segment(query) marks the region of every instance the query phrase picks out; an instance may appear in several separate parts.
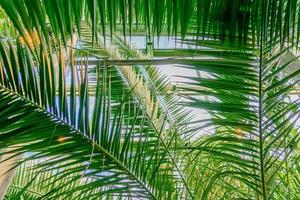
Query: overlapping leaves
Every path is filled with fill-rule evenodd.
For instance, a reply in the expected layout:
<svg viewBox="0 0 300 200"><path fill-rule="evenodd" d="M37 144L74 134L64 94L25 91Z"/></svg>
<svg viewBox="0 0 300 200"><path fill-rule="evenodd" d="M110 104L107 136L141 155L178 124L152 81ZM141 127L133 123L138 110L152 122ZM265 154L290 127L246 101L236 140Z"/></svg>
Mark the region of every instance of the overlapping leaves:
<svg viewBox="0 0 300 200"><path fill-rule="evenodd" d="M69 179L70 183L83 179L90 178L86 185L76 185L66 192L63 185L58 185L46 194L45 197L60 198L76 193L79 199L81 194L100 187L100 192L91 194L91 198L99 198L105 195L129 196L147 198L158 198L176 195L178 191L173 166L166 153L167 149L161 143L160 137L161 133L152 127L151 121L141 109L129 90L118 100L113 100L111 96L112 86L110 69L97 66L96 75L96 90L94 96L90 96L89 91L88 64L73 65L72 54L70 58L71 63L69 67L65 63L62 47L55 53L49 54L41 49L47 47L40 45L40 55L32 54L28 48L18 43L18 47L8 45L15 45L11 42L1 41L1 124L1 147L13 149L5 152L13 156L28 152L32 153L19 161L46 159L43 163L39 163L36 167L46 170L60 169L59 173L53 174L53 183L70 174L79 174ZM55 66L54 56L58 57L58 62Z"/></svg>

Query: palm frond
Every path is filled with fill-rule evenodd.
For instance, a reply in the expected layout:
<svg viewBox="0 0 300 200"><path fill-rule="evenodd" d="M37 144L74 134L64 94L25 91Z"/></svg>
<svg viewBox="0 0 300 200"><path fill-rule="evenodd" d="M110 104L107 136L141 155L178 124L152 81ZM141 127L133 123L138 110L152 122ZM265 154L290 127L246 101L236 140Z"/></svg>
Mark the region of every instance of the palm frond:
<svg viewBox="0 0 300 200"><path fill-rule="evenodd" d="M186 1L176 0L166 0L162 1L154 0L147 0L146 2L139 0L116 0L112 2L109 0L91 0L61 1L59 2L46 0L42 1L16 1L2 0L1 6L7 14L16 28L22 36L35 30L39 32L39 36L47 37L49 26L57 38L61 35L65 43L71 36L75 28L80 34L81 26L81 20L84 19L91 24L93 39L97 39L96 34L99 25L104 36L106 35L106 27L109 27L111 33L118 29L119 24L124 35L132 33L132 29L143 30L146 34L150 36L156 33L159 37L162 33L177 35L184 37L189 34L195 34L199 40L212 38L243 46L248 45L257 46L260 42L259 38L263 26L266 25L273 28L265 29L266 37L271 39L270 46L272 46L279 41L283 44L286 42L294 42L299 43L299 31L297 27L298 15L298 1L290 0L284 3L281 1L270 1L266 7L261 0L248 1L236 0L228 0L224 1L212 0L207 1L199 0L190 0ZM268 19L262 24L262 15L268 14ZM265 8L269 8L266 13L261 12Z"/></svg>
<svg viewBox="0 0 300 200"><path fill-rule="evenodd" d="M2 41L1 46L2 67L1 72L2 109L1 113L3 117L1 133L1 148L18 146L9 153L17 155L23 152L33 152L33 155L29 156L23 160L35 160L45 157L50 159L37 166L48 170L59 169L63 170L57 175L65 176L70 173L80 171L84 173L71 179L69 184L83 177L98 177L93 181L82 186L73 187L70 191L62 191L63 186L59 186L45 195L58 198L80 191L82 193L87 192L93 188L102 188L100 195L117 195L158 198L162 196L172 196L177 184L170 159L166 153L167 147L162 146L160 140L161 130L154 129L145 112L139 109L139 105L134 99L130 100L132 91L128 91L119 101L111 99L111 91L112 85L109 68L98 66L96 70L97 77L95 105L90 107L88 68L83 59L82 65L77 66L71 65L69 69L64 63L62 45L58 50L59 60L58 73L54 73L53 59L45 52L38 55L34 54L25 46L18 45L17 49L12 48L8 49L8 45L13 45L12 42L6 42ZM70 72L70 82L67 81L66 72L68 68ZM158 184L166 183L167 190L163 190ZM70 96L66 96L67 92L66 87L70 84ZM59 83L58 87L54 86L55 80ZM10 107L5 106L8 102L12 102ZM36 63L34 56L39 56ZM19 62L13 66L11 62ZM39 48L46 48L42 44ZM18 78L15 74L21 74ZM78 91L79 96L74 92Z"/></svg>
<svg viewBox="0 0 300 200"><path fill-rule="evenodd" d="M256 198L255 194L263 199L270 199L276 183L281 182L282 174L285 170L285 161L293 154L298 155L294 150L299 141L299 135L295 127L296 123L299 118L298 98L294 100L289 100L291 92L298 83L298 70L286 70L298 60L294 57L288 57L286 53L288 49L275 48L270 51L266 50L262 56L254 54L250 56L231 51L231 58L224 58L218 49L211 59L190 63L196 70L209 73L206 77L191 78L198 88L194 89L195 97L188 96L189 101L184 104L191 106L208 110L211 114L212 118L207 125L203 124L202 126L211 126L216 130L213 135L204 137L195 143L192 152L198 149L199 153L194 154L201 159L205 158L219 161L221 166L217 165L217 170L208 176L206 189L202 193L202 198L213 198L213 191L221 189L217 181L225 182L230 185L234 182L252 191L250 198ZM236 191L231 197L241 198L245 195ZM225 184L220 191L229 191ZM198 97L204 95L208 97L203 100ZM189 91L189 88L182 88ZM205 169L202 173L207 173ZM202 122L207 123L207 120Z"/></svg>

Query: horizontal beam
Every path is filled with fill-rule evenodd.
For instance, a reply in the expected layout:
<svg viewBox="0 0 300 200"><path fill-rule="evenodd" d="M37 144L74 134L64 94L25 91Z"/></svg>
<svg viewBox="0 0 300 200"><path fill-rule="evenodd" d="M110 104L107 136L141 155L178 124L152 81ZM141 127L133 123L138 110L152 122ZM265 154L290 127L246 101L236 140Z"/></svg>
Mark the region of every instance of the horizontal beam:
<svg viewBox="0 0 300 200"><path fill-rule="evenodd" d="M91 65L104 65L108 66L113 65L123 66L142 65L159 65L178 64L188 64L192 61L190 60L197 61L203 61L203 59L180 58L179 58L168 58L164 59L119 59L113 60L115 59L106 59L108 60L102 59L92 59L84 60L76 59L74 63L76 65L86 64Z"/></svg>

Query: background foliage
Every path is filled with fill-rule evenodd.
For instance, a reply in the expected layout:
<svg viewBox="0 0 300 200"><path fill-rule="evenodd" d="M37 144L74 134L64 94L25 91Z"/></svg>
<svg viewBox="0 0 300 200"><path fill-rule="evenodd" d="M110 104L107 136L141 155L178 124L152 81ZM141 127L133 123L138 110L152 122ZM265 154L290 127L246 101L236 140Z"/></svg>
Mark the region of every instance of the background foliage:
<svg viewBox="0 0 300 200"><path fill-rule="evenodd" d="M1 155L10 155L2 163L18 158L10 170L17 168L16 175L6 194L6 199L100 199L104 198L181 199L299 199L299 136L297 124L299 117L299 98L297 94L299 80L298 57L300 0L113 0L62 0L1 0L0 5L0 28L1 32L0 55L0 141ZM171 64L198 71L198 77L182 77L193 81L172 88L164 75L155 66ZM174 49L163 52L153 48L154 36L175 36L180 43L192 45L196 48L185 50ZM147 47L144 53L131 46L125 36L143 33L146 37ZM209 119L194 120L189 114L189 108L203 108L211 115ZM211 134L199 135L199 130L211 127ZM160 54L163 58L155 58Z"/></svg>

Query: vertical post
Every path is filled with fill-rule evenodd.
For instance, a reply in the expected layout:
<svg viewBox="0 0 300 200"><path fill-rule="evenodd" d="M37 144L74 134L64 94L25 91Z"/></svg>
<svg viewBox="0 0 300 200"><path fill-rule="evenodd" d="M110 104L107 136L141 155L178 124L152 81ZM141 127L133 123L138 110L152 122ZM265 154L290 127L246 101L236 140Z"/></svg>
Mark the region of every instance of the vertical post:
<svg viewBox="0 0 300 200"><path fill-rule="evenodd" d="M21 156L19 156L13 157L12 158L13 154L11 153L3 153L5 154L1 157L0 158L0 200L4 199L4 197L11 183L16 172L16 168L12 169L13 165L14 166ZM10 148L3 151L6 152L11 151L12 149Z"/></svg>

